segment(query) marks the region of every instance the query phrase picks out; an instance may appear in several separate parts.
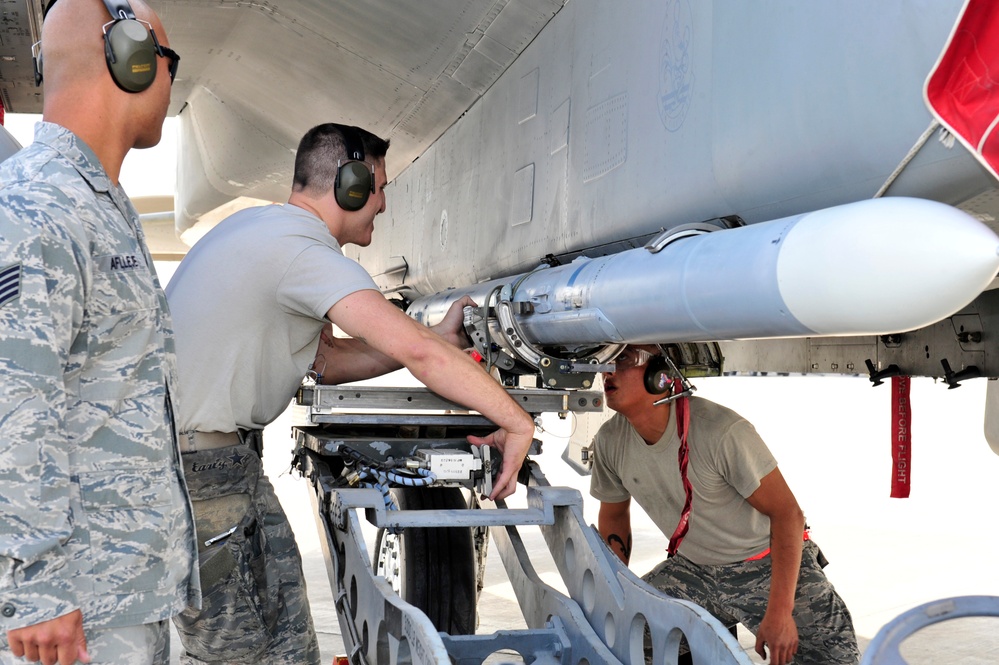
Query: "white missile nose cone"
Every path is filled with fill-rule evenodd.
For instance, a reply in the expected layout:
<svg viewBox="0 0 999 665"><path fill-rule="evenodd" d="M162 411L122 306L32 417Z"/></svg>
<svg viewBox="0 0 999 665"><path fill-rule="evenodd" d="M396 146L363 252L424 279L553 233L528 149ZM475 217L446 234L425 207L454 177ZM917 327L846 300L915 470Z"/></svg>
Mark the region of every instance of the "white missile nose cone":
<svg viewBox="0 0 999 665"><path fill-rule="evenodd" d="M805 214L788 233L778 261L778 286L792 314L803 324L819 334L876 334L913 330L941 320L967 305L993 280L999 268L999 237L978 220L951 206L921 199L892 197L855 203Z"/></svg>

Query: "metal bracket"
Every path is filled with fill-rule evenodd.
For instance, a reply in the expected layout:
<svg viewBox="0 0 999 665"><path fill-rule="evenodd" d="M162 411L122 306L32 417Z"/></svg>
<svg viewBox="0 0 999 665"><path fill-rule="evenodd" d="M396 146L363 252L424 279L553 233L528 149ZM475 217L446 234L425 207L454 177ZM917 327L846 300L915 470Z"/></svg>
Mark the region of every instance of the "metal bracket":
<svg viewBox="0 0 999 665"><path fill-rule="evenodd" d="M624 347L620 344L608 344L595 353L578 360L567 360L548 355L536 347L525 337L513 311L515 303L505 297L496 303L496 312L501 331L510 349L526 364L537 369L541 375L544 386L548 388L588 388L592 387L596 373L608 367L607 363Z"/></svg>
<svg viewBox="0 0 999 665"><path fill-rule="evenodd" d="M679 225L665 230L647 242L644 247L651 253L655 254L661 251L670 244L681 239L744 225L743 221L738 218L719 218L719 219L702 222L698 222Z"/></svg>
<svg viewBox="0 0 999 665"><path fill-rule="evenodd" d="M957 372L953 372L947 359L945 357L941 362L944 372L944 380L948 385L948 389L954 389L960 387L960 383L965 380L973 378L980 378L982 374L978 367L974 365L970 365L963 369Z"/></svg>
<svg viewBox="0 0 999 665"><path fill-rule="evenodd" d="M682 389L681 392L674 393L666 397L653 402L654 406L670 403L681 398L690 397L697 389L678 368L669 355L665 348L660 347L665 361L671 370L680 380Z"/></svg>
<svg viewBox="0 0 999 665"><path fill-rule="evenodd" d="M869 378L873 385L875 387L883 384L883 379L903 375L902 371L897 365L893 364L880 371L876 370L874 365L871 359L866 359L865 363L868 369Z"/></svg>

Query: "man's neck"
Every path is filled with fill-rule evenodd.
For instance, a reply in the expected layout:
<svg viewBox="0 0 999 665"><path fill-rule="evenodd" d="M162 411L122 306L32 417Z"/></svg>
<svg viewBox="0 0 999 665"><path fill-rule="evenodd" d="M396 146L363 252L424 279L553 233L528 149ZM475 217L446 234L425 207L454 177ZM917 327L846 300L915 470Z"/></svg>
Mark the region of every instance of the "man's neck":
<svg viewBox="0 0 999 665"><path fill-rule="evenodd" d="M341 243L339 236L340 228L339 219L331 214L327 206L322 197L317 198L304 191L293 191L289 197L288 204L292 205L307 211L312 214L325 224L331 235Z"/></svg>
<svg viewBox="0 0 999 665"><path fill-rule="evenodd" d="M654 407L643 407L640 411L630 414L622 414L631 424L647 445L653 445L661 439L668 425L670 412L670 404L666 404Z"/></svg>
<svg viewBox="0 0 999 665"><path fill-rule="evenodd" d="M93 104L83 107L85 98L78 100L76 105L54 101L46 105L43 114L43 120L57 124L69 130L89 147L97 157L113 185L117 187L121 168L125 157L131 146L123 128L116 128L109 130L105 119L114 116L106 109L107 105Z"/></svg>

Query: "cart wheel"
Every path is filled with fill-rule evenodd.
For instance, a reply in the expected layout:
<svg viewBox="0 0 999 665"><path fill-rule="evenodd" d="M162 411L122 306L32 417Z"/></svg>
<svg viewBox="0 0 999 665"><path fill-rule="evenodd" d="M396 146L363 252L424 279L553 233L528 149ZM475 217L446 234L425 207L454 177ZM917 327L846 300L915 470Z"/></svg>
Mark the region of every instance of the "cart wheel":
<svg viewBox="0 0 999 665"><path fill-rule="evenodd" d="M453 635L474 634L476 623L476 567L470 527L440 527L424 528L408 527L397 535L386 533L385 529L379 529L375 543L374 574L386 578L402 599L424 612L438 630ZM400 510L466 509L467 505L459 488L396 488L391 490Z"/></svg>

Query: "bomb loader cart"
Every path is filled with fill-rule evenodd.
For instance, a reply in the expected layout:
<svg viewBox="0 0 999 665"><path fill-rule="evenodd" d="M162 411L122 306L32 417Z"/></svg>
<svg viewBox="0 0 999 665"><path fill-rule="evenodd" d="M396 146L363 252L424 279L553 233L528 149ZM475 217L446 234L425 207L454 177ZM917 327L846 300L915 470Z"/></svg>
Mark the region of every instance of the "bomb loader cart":
<svg viewBox="0 0 999 665"><path fill-rule="evenodd" d="M306 425L295 427L295 465L308 482L341 631L350 660L353 664L451 663L465 665L500 662L494 654L520 653L519 663L645 663L645 631L652 635L655 663L674 663L681 637L685 637L700 662L748 664L749 660L727 629L699 606L667 597L642 583L603 544L598 533L584 522L580 492L550 485L537 464L528 457L518 479L526 488L526 509L486 500L500 458L465 441L466 434L482 435L496 429L488 420L422 388L303 386L296 401L307 411ZM489 537L494 541L528 627L475 635L477 605ZM601 410L602 394L590 391L511 388L509 394L533 415ZM542 582L526 551L521 529L539 528L569 594ZM369 555L360 516L378 530L373 557ZM540 441L534 440L531 454L540 453Z"/></svg>

